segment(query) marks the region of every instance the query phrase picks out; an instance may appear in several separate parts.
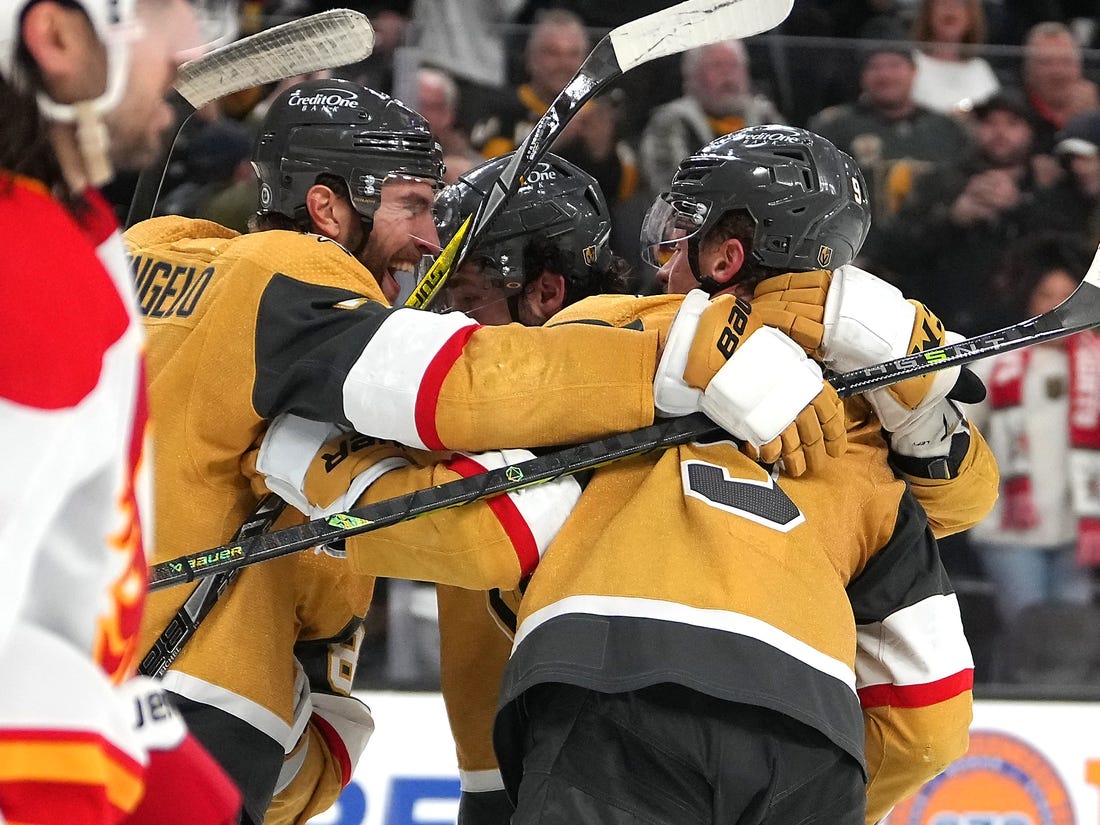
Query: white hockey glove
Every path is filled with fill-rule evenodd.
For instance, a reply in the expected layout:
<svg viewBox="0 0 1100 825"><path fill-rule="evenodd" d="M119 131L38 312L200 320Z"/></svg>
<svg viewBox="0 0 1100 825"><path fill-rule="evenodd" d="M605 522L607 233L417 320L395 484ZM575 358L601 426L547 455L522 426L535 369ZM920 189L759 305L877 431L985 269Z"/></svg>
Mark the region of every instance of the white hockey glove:
<svg viewBox="0 0 1100 825"><path fill-rule="evenodd" d="M727 295L711 299L703 292L695 289L686 296L671 325L654 382L655 406L661 415L684 415L700 410L733 435L757 450L762 460L771 461L799 451L799 445L806 445L814 454L841 455L847 445L841 404L832 388L824 382L820 367L806 356L803 346L777 329L764 325L769 315L744 300ZM807 468L803 465L785 468L794 475Z"/></svg>
<svg viewBox="0 0 1100 825"><path fill-rule="evenodd" d="M906 299L896 287L857 267L847 264L834 271L825 306L823 340L819 351L822 362L833 371L843 372L869 366L960 340L961 336L945 331L942 323L924 304ZM906 380L890 386L867 392L865 396L889 435L891 448L895 453L919 459L943 458L952 454L954 435L968 432L966 420L948 396L959 380L960 368L956 366Z"/></svg>
<svg viewBox="0 0 1100 825"><path fill-rule="evenodd" d="M366 489L383 474L411 463L404 455L406 449L392 442L346 432L335 425L312 421L292 414L282 414L271 422L255 457L255 472L261 477L266 488L310 518L321 518L352 508ZM332 474L332 482L322 490L307 488L307 478L312 467L319 462L327 462L337 465L353 451L358 451L355 461L349 461ZM322 447L332 446L335 454L322 453ZM335 443L338 435L348 438L346 443Z"/></svg>

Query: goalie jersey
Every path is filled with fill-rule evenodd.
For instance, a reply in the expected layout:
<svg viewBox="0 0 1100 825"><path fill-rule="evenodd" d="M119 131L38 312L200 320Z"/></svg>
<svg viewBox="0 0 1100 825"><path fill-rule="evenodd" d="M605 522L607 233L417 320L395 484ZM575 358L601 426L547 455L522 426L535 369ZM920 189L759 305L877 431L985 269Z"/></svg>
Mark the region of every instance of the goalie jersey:
<svg viewBox="0 0 1100 825"><path fill-rule="evenodd" d="M258 503L241 464L273 418L287 412L424 448L475 449L583 440L644 425L652 421L652 377L656 361L657 334L579 326L566 330L481 327L459 313L444 315L388 307L372 275L340 246L319 236L277 231L242 236L210 222L168 217L142 222L125 233L148 340L150 403L156 417L157 562L227 542ZM346 781L373 725L365 708L348 696L373 581L327 555L301 553L243 571L202 624L163 681L179 697L190 727L242 786L251 821L290 822L327 808ZM183 586L152 594L141 634L145 651L194 588Z"/></svg>

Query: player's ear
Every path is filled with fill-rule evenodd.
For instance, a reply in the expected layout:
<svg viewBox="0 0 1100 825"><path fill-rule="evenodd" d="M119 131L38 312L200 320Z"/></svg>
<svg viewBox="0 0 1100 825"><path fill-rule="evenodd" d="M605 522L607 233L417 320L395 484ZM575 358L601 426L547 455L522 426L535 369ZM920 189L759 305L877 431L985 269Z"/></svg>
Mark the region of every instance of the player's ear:
<svg viewBox="0 0 1100 825"><path fill-rule="evenodd" d="M67 8L57 2L40 2L29 6L22 19L22 35L26 48L42 73L50 93L55 96L79 98L101 94L103 90L90 88L89 84L99 85L106 82L106 62L104 58L102 79L89 75L88 49L103 49L89 21L79 9Z"/></svg>
<svg viewBox="0 0 1100 825"><path fill-rule="evenodd" d="M318 233L334 240L341 240L341 230L346 228L347 210L350 206L329 187L322 184L314 184L306 193L306 205L314 230Z"/></svg>
<svg viewBox="0 0 1100 825"><path fill-rule="evenodd" d="M559 311L564 304L566 288L564 276L544 270L539 276L525 286L524 291L524 301L533 319L540 325Z"/></svg>
<svg viewBox="0 0 1100 825"><path fill-rule="evenodd" d="M711 276L713 280L720 284L725 285L732 283L740 271L745 259L745 251L741 241L736 238L729 238L719 244L717 254L713 262Z"/></svg>

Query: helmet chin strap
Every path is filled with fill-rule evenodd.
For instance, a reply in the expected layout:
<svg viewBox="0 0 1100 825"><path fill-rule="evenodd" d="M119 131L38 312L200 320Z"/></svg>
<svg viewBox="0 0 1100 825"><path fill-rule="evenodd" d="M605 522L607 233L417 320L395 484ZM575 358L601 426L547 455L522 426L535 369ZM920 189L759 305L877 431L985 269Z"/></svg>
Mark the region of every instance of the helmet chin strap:
<svg viewBox="0 0 1100 825"><path fill-rule="evenodd" d="M348 251L358 260L361 260L361 255L368 243L371 232L373 228L373 217L363 215L359 212L361 225L363 231L361 239L354 249Z"/></svg>
<svg viewBox="0 0 1100 825"><path fill-rule="evenodd" d="M118 26L102 38L107 51L107 83L103 94L91 99L70 104L57 102L41 90L35 95L38 109L46 120L59 124L75 124L77 148L83 169L68 168L62 169L71 188L80 192L85 186L100 187L113 178L113 168L109 155L109 137L103 116L115 108L123 97L127 80L132 42L143 34L139 23Z"/></svg>
<svg viewBox="0 0 1100 825"><path fill-rule="evenodd" d="M701 289L709 295L713 296L723 289L723 285L719 283L710 277L701 275L701 271L699 263L699 242L695 237L688 239L688 261L692 274L699 284Z"/></svg>

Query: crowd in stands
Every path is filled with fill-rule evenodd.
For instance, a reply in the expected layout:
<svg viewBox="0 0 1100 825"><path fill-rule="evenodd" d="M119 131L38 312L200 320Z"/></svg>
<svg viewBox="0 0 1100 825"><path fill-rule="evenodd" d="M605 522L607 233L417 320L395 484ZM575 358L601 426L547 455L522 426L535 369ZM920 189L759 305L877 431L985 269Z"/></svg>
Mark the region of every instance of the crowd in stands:
<svg viewBox="0 0 1100 825"><path fill-rule="evenodd" d="M863 169L876 219L859 263L935 309L949 328L967 336L1009 325L1053 306L1078 284L1100 239L1100 37L1097 0L800 0L778 31L655 61L629 73L577 115L553 149L597 178L615 210L614 246L632 263L638 292L657 288L636 247L641 216L682 158L714 137L749 125L778 122L808 127L852 155ZM1087 332L1072 344L1036 347L1009 363L991 362L979 368L991 394L977 415L1002 465L1002 503L982 528L945 542L944 558L957 582L981 682L1030 682L1055 672L1063 684L1087 684L1100 662L1100 615L1095 612L1099 557L1090 528L1100 515L1081 488L1100 488L1100 464L1088 461L1100 443L1100 422L1082 425L1083 393L1100 394L1096 337ZM244 21L254 30L333 6L359 7L370 16L378 37L370 59L332 72L400 97L426 117L443 146L450 181L481 161L513 149L571 77L605 30L672 3L585 0L431 0L329 4L315 0L247 0ZM282 87L241 92L204 109L185 130L171 164L158 211L205 217L243 231L257 192L247 158L265 105ZM424 680L406 665L399 680L415 685ZM115 191L123 213L129 200L125 180ZM1084 627L1067 640L1064 627Z"/></svg>

